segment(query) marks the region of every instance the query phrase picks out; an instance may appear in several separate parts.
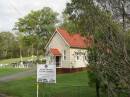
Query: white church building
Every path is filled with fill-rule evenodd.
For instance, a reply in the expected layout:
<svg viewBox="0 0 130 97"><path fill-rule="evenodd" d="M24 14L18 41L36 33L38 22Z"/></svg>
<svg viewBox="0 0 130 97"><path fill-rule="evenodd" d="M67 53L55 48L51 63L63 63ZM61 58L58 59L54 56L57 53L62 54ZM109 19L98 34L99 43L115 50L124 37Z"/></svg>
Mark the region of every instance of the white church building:
<svg viewBox="0 0 130 97"><path fill-rule="evenodd" d="M46 64L55 64L57 68L83 68L87 67L89 63L88 62L88 52L87 48L90 48L92 44L92 37L86 37L86 38L81 36L80 34L69 34L66 30L62 29L56 29L56 30L53 34L48 42L45 47L46 51Z"/></svg>

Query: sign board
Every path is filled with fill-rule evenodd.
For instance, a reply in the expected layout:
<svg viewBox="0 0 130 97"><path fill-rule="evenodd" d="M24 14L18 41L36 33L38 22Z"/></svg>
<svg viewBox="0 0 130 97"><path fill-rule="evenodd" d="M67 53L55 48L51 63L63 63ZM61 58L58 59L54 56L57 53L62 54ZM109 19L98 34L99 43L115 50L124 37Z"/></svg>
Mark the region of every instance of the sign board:
<svg viewBox="0 0 130 97"><path fill-rule="evenodd" d="M37 65L37 82L50 83L56 83L56 65L52 65L40 64L41 65Z"/></svg>

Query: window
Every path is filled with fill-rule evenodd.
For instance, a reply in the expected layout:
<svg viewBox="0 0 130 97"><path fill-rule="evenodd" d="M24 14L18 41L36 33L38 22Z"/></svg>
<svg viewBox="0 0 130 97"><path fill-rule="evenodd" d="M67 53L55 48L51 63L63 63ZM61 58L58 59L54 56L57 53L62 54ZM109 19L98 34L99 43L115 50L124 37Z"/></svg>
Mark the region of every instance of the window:
<svg viewBox="0 0 130 97"><path fill-rule="evenodd" d="M88 59L87 56L85 54L84 58L87 62Z"/></svg>
<svg viewBox="0 0 130 97"><path fill-rule="evenodd" d="M79 56L77 54L77 60L79 60Z"/></svg>
<svg viewBox="0 0 130 97"><path fill-rule="evenodd" d="M64 49L64 60L66 60L66 51Z"/></svg>

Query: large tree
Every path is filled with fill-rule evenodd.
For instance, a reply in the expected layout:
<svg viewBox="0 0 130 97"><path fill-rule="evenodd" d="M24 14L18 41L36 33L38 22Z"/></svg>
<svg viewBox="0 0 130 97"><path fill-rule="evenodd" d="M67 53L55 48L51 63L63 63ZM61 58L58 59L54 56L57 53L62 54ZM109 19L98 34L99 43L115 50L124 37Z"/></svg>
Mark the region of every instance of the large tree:
<svg viewBox="0 0 130 97"><path fill-rule="evenodd" d="M114 19L120 21L121 21L121 22L123 26L124 31L125 31L127 27L127 30L130 23L130 0L96 0L101 8L104 8L102 9L108 11L112 13Z"/></svg>
<svg viewBox="0 0 130 97"><path fill-rule="evenodd" d="M36 50L37 48L37 55L39 50L43 50L46 43L50 37L53 31L55 30L56 24L58 22L57 17L58 13L54 12L51 8L47 7L44 7L43 9L35 11L32 11L27 15L25 17L21 18L17 21L14 29L19 31L17 32L19 33L23 32L22 33L24 37L25 40L22 40L24 41L26 40L29 46L30 46L30 43L32 48L31 50L33 55L35 53L34 49ZM34 40L35 38L35 42ZM37 44L36 42L37 40Z"/></svg>
<svg viewBox="0 0 130 97"><path fill-rule="evenodd" d="M94 80L98 80L100 83L100 89L104 88L102 89L106 90L104 91L107 96L108 97L121 97L122 94L125 94L124 97L129 97L130 83L130 78L128 74L130 73L130 54L129 56L128 52L126 56L126 51L124 51L124 37L127 38L125 41L125 44L128 44L128 39L129 41L128 36L124 36L121 32L115 32L115 31L110 29L108 32L106 32L101 35L97 37L95 37L94 42L94 46L90 49L89 58L90 67L92 68L93 72L91 72L95 75L96 79ZM127 53L130 48L127 46L126 45L127 49Z"/></svg>
<svg viewBox="0 0 130 97"><path fill-rule="evenodd" d="M65 12L69 17L69 19L74 22L76 26L74 27L78 27L75 29L78 29L78 32L83 32L83 34L90 34L98 32L104 32L108 29L109 25L109 22L113 22L111 20L111 14L101 10L100 9L98 6L96 6L93 0L79 0L81 1L76 0L72 0L71 3L67 3L67 9L66 7Z"/></svg>
<svg viewBox="0 0 130 97"><path fill-rule="evenodd" d="M55 24L56 24L58 20L57 21L57 16L58 14L52 10L52 9L48 7L44 7L43 9L36 11L32 11L27 15L24 17L19 19L17 23L16 21L15 29L19 31L20 32L24 32L24 34L28 35L32 34L34 35L38 35L41 39L41 37L45 40L41 41L43 42L50 37L51 33L53 32L55 28Z"/></svg>
<svg viewBox="0 0 130 97"><path fill-rule="evenodd" d="M8 58L15 57L15 55L18 56L16 55L18 54L14 54L16 49L18 48L16 46L17 44L15 35L10 32L1 32L0 35L0 48L1 46L0 51L0 58Z"/></svg>
<svg viewBox="0 0 130 97"><path fill-rule="evenodd" d="M100 95L99 91L102 89L105 94L109 97L120 97L119 94L125 91L126 94L129 95L127 91L128 90L129 92L129 79L130 79L128 75L130 70L128 69L130 68L129 63L129 56L127 52L127 47L126 45L127 41L126 36L122 34L122 28L120 24L114 20L113 21L112 15L110 11L103 10L95 1L96 0L71 0L71 3L68 3L65 11L70 17L70 19L74 21L78 26L78 28L82 34L86 36L86 35L90 34L93 35L93 46L89 51L89 58L90 68L92 68L92 70L91 70L94 76L96 84L97 96L97 97L101 97L104 95ZM115 1L117 0L113 0L113 2Z"/></svg>
<svg viewBox="0 0 130 97"><path fill-rule="evenodd" d="M71 33L77 33L79 31L78 26L76 23L77 22L75 22L72 20L71 20L69 15L67 14L65 13L67 12L63 12L63 22L61 22L60 27L65 29Z"/></svg>

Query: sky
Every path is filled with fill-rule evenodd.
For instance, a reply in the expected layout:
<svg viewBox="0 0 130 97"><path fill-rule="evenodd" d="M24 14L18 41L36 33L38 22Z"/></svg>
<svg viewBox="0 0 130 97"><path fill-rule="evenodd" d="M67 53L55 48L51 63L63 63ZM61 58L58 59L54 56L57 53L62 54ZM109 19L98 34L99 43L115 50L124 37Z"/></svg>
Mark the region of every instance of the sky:
<svg viewBox="0 0 130 97"><path fill-rule="evenodd" d="M53 9L53 10L57 12L61 15L61 14L65 8L66 7L66 3L70 1L71 0L0 0L0 31L12 31L13 28L16 21L20 18L28 14L31 10L35 10L42 9L44 7L49 7Z"/></svg>

